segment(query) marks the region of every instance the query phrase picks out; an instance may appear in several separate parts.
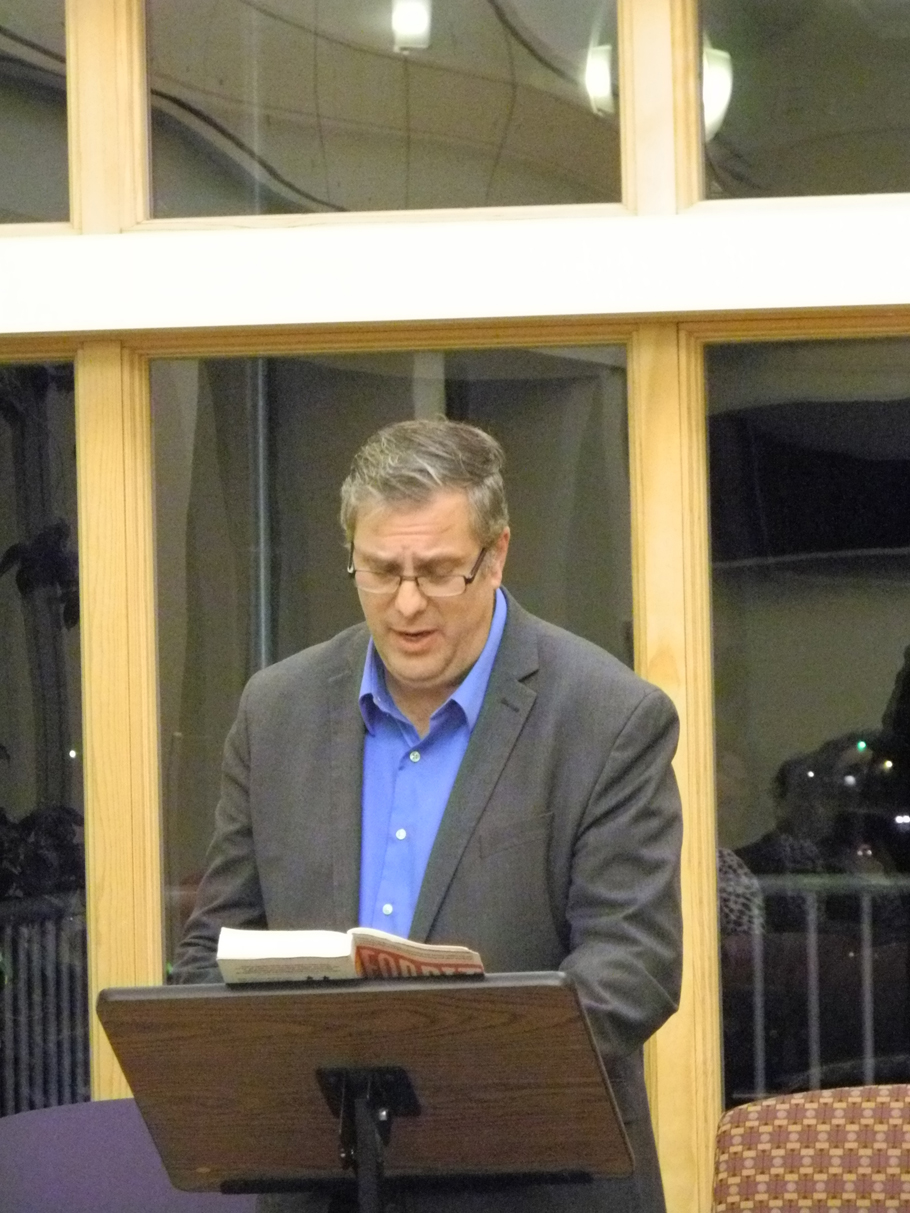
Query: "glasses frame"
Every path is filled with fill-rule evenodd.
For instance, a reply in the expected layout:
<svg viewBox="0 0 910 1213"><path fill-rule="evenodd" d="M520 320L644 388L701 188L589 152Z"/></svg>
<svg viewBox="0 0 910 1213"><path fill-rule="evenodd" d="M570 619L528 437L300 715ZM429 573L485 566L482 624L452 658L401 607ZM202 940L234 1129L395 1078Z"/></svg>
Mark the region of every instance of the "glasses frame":
<svg viewBox="0 0 910 1213"><path fill-rule="evenodd" d="M416 587L425 598L453 598L463 595L467 589L477 578L484 558L488 551L488 547L482 547L478 556L469 574L451 574L452 577L460 577L464 583L462 589L451 594L439 594L429 593L421 584L421 578L425 578L427 574L412 575L394 574L390 573L389 577L398 576L397 584L391 589L371 589L355 584L359 592L375 595L385 595L391 597L396 595L405 581L413 581ZM349 559L346 572L353 581L358 572L373 572L373 570L356 569L354 565L354 544L352 540L349 550Z"/></svg>

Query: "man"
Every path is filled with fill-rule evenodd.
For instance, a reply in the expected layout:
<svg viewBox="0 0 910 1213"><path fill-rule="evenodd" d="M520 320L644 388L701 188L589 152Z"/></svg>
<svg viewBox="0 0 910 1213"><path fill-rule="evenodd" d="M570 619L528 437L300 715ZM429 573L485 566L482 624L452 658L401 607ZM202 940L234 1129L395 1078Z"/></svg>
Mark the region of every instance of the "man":
<svg viewBox="0 0 910 1213"><path fill-rule="evenodd" d="M678 797L670 765L677 737L676 714L666 697L597 647L527 614L501 587L510 535L498 443L477 428L443 420L417 420L386 427L359 451L342 489L342 521L349 545L349 566L367 622L259 673L247 685L225 751L222 791L208 869L175 966L178 981L218 980L214 956L219 926L344 929L358 922L433 941L464 943L479 950L489 971L564 970L573 976L587 1010L637 1159L634 1178L584 1185L533 1185L507 1192L410 1198L409 1210L662 1210L663 1200L644 1087L641 1044L677 1007L681 950L678 871L681 826Z"/></svg>

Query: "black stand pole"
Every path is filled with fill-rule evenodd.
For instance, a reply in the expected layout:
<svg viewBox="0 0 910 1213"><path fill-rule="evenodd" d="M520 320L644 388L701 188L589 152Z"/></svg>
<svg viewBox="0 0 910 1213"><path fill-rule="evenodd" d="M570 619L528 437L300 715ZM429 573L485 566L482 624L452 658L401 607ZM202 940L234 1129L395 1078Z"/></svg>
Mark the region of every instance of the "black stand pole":
<svg viewBox="0 0 910 1213"><path fill-rule="evenodd" d="M384 1145L377 1121L377 1114L386 1110L378 1109L376 1113L371 1109L367 1097L357 1097L354 1101L355 1141L355 1152L353 1163L357 1178L358 1206L360 1213L384 1213Z"/></svg>
<svg viewBox="0 0 910 1213"><path fill-rule="evenodd" d="M356 1175L359 1213L384 1213L384 1150L390 1139L393 1117L420 1115L420 1106L407 1072L398 1066L372 1069L317 1069L318 1082L333 1114L339 1118L339 1155L344 1169L354 1169Z"/></svg>

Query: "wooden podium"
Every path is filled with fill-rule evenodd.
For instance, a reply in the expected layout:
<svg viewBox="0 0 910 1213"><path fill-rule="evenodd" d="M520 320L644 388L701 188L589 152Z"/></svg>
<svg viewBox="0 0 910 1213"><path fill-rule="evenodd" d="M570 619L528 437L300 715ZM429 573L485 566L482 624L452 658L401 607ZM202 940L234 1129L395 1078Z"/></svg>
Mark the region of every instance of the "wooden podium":
<svg viewBox="0 0 910 1213"><path fill-rule="evenodd" d="M361 1213L381 1211L384 1181L412 1185L517 1177L551 1181L631 1174L632 1158L584 1011L570 979L559 973L527 973L456 979L327 982L289 985L199 986L110 989L99 994L98 1013L174 1186L181 1189L232 1192L300 1190L320 1185L336 1190L356 1184Z"/></svg>

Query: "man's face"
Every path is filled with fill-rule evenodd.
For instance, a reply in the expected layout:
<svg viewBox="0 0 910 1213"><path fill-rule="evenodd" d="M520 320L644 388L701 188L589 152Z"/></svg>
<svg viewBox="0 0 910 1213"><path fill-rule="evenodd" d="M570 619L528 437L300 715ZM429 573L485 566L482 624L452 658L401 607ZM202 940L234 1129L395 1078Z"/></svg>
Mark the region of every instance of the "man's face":
<svg viewBox="0 0 910 1213"><path fill-rule="evenodd" d="M426 598L413 581L403 581L394 595L359 592L362 608L376 648L386 668L389 689L401 708L418 701L431 712L447 698L479 657L487 638L494 608L494 590L500 585L510 535L507 528L490 549L477 578L458 597ZM354 533L354 566L394 572L409 576L425 573L470 573L482 548L473 531L467 495L461 490L440 491L424 505L399 507L377 506L363 510L357 517Z"/></svg>

